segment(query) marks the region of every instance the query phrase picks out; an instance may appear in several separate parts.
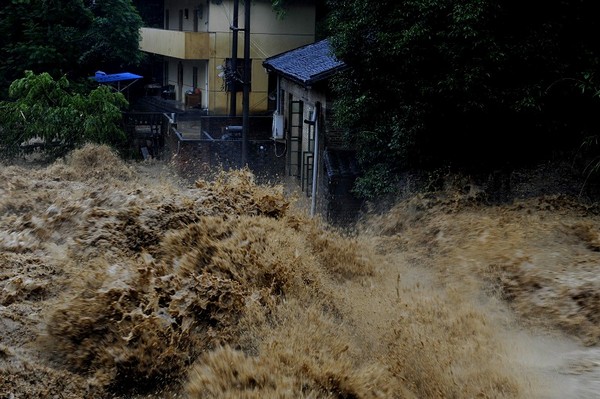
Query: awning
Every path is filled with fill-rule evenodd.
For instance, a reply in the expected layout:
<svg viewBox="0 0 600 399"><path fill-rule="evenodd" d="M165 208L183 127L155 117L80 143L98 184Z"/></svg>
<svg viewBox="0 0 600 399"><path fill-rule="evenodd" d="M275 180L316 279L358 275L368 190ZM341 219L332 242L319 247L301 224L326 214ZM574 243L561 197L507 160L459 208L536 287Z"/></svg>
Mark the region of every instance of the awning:
<svg viewBox="0 0 600 399"><path fill-rule="evenodd" d="M126 89L138 80L144 77L139 75L127 72L118 73L114 74L107 74L102 71L96 71L95 76L90 78L95 80L100 83L104 83L111 84L116 83L116 90L121 91ZM121 82L125 82L127 81L132 81L122 88L121 87Z"/></svg>

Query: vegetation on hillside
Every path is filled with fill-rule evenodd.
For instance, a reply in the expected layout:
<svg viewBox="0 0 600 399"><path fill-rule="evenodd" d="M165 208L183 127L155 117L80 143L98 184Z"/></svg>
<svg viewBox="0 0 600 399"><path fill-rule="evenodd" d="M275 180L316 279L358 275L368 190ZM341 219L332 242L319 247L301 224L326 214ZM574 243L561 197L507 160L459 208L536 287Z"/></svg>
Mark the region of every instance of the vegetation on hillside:
<svg viewBox="0 0 600 399"><path fill-rule="evenodd" d="M560 156L571 156L586 138L598 134L599 123L595 115L600 106L596 74L600 66L600 42L596 38L597 20L590 1L559 1L523 3L492 0L407 0L403 1L329 0L331 40L337 56L352 67L336 81L338 120L350 132L349 137L358 149L359 159L366 173L357 182L356 191L367 198L394 190L398 172L411 168L435 168L451 166L471 170L505 168Z"/></svg>

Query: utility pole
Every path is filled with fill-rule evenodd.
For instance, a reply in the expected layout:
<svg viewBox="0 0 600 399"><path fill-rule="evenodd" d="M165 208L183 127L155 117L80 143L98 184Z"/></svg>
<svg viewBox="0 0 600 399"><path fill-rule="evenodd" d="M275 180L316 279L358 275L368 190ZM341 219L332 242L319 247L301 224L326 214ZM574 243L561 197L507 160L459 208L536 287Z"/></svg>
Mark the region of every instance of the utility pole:
<svg viewBox="0 0 600 399"><path fill-rule="evenodd" d="M250 67L251 67L250 50L250 6L251 0L244 0L245 10L244 37L244 67L243 90L243 116L242 139L242 167L247 166L247 150L249 127L249 96L251 80Z"/></svg>
<svg viewBox="0 0 600 399"><path fill-rule="evenodd" d="M233 32L232 45L232 51L230 67L231 67L231 72L235 78L232 82L230 77L228 77L230 88L230 117L236 117L237 99L237 93L238 81L237 77L238 71L237 65L238 35L239 28L238 27L239 0L234 0L233 16L233 20L231 28Z"/></svg>

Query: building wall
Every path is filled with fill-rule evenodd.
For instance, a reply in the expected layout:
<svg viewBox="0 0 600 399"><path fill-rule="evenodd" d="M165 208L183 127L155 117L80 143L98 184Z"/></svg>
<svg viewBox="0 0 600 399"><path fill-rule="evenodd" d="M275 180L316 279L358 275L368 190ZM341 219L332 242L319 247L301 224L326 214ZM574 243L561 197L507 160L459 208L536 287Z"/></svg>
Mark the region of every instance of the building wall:
<svg viewBox="0 0 600 399"><path fill-rule="evenodd" d="M251 8L251 37L250 56L252 60L251 75L250 113L259 113L267 110L268 76L261 64L265 59L276 54L314 42L315 18L315 7L308 2L291 5L284 20L278 18L272 10L271 1L252 1ZM211 93L213 103L208 108L217 113L228 113L230 93L221 90L222 80L218 75L217 66L224 65L226 59L231 57L232 51L232 34L230 28L233 17L233 0L225 0L219 5L212 5L208 22L209 31L214 33L214 58L211 59L213 67L209 66L210 79L213 83ZM238 35L238 46L237 50L238 58L244 58L244 32L240 31ZM238 17L238 27L244 28L245 13L243 3L240 2ZM237 112L242 113L242 93L238 92Z"/></svg>
<svg viewBox="0 0 600 399"><path fill-rule="evenodd" d="M217 75L221 72L216 67L224 65L226 59L231 57L232 43L232 29L233 0L214 1L210 0L165 0L165 11L168 10L168 26L170 30L179 31L179 11L188 9L188 18L182 20L182 30L191 33L183 39L175 34L153 29L142 29L141 49L169 56L165 59L169 62L169 84L175 84L177 90L177 67L179 60L186 57L185 65L191 65L195 60L190 60L189 55L198 50L198 41L208 43L201 53L206 66L206 74L203 103L212 114L225 114L229 112L230 93L222 90L223 80ZM315 24L315 7L313 1L295 2L290 6L284 19L278 19L271 7L271 2L267 0L254 0L251 4L251 39L250 56L252 60L250 107L251 113L262 113L268 110L268 76L261 63L268 57L314 42ZM244 31L238 33L238 58L244 58ZM177 95L177 101L183 101L185 91L193 88L185 83L189 70L184 66L184 83L181 93ZM238 23L239 28L244 28L244 4L240 1ZM195 9L202 10L198 23L198 31L206 33L193 33ZM238 92L237 112L242 113L242 93Z"/></svg>
<svg viewBox="0 0 600 399"><path fill-rule="evenodd" d="M164 29L175 30L179 30L180 21L179 14L181 10L183 15L182 24L182 31L195 31L194 19L197 18L197 32L208 32L209 11L210 3L206 1L190 0L164 0ZM184 16L187 9L187 18ZM168 19L167 16L167 9L168 11Z"/></svg>
<svg viewBox="0 0 600 399"><path fill-rule="evenodd" d="M285 140L288 150L286 166L286 175L296 176L297 181L306 196L312 196L312 173L313 163L312 158L314 151L314 141L310 144L309 138L315 134L310 131L315 128L304 121L311 119L317 103L321 103L321 117L319 121L319 129L317 179L318 185L316 207L317 213L326 217L328 202L327 182L322 180L326 178L323 173L322 155L324 148L324 139L326 135L324 122L327 116L327 99L324 92L317 90L309 90L287 79L280 79L280 96L282 107L279 112L284 115L285 123ZM299 174L295 166L289 166L297 162L297 149L290 139L292 126L299 122L290 119L290 113L291 101L302 101L302 137L300 147Z"/></svg>
<svg viewBox="0 0 600 399"><path fill-rule="evenodd" d="M347 150L339 142L340 132L334 129L328 121L328 117L333 114L331 110L332 102L328 101L325 87L315 87L307 89L300 85L286 79L280 79L280 113L284 115L286 130L285 144L288 150L293 147L290 141L290 129L292 122L289 118L290 101L302 101L303 107L303 120L310 120L311 114L317 103L321 103L321 116L319 122L317 193L316 212L329 222L341 226L348 226L356 220L363 202L356 198L351 191L354 181L354 177L348 176L337 176L330 178L326 172L323 160L323 154L326 148L330 150ZM310 132L310 125L303 122L301 152L309 151L308 140ZM305 181L302 173L296 179L302 188L305 195L310 196L312 187L312 176ZM292 175L296 172L289 170L289 158L291 154L287 154L286 175ZM301 169L306 170L305 165L301 165Z"/></svg>
<svg viewBox="0 0 600 399"><path fill-rule="evenodd" d="M286 97L286 101L289 101L289 97L285 94L291 94L294 100L299 100L303 102L303 119L310 120L311 116L314 111L317 102L321 103L321 114L325 120L327 116L327 108L328 104L326 94L321 91L315 90L308 90L297 84L283 78L280 83L280 88L284 93L284 97ZM307 151L309 128L309 124L304 124L303 133L302 132L303 151ZM288 118L288 113L284 111L285 118ZM290 126L287 122L289 122L286 120L286 126Z"/></svg>
<svg viewBox="0 0 600 399"><path fill-rule="evenodd" d="M202 108L206 108L208 100L208 89L209 85L208 80L208 61L204 60L189 60L167 59L168 64L167 73L168 76L165 84L175 87L176 99L183 102L184 100L185 93L189 91L193 92L198 87L201 91L201 100ZM179 84L178 76L179 64L181 64L183 73L182 76L181 87ZM197 68L197 85L194 87L194 67Z"/></svg>

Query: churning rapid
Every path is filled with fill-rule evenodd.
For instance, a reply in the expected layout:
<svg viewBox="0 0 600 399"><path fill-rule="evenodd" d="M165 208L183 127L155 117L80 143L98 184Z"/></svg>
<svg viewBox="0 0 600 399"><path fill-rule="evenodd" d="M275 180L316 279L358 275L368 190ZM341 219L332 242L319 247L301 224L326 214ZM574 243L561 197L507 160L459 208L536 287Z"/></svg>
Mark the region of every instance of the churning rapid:
<svg viewBox="0 0 600 399"><path fill-rule="evenodd" d="M539 197L502 206L485 205L479 194L451 192L413 196L397 204L389 213L366 220L354 236L346 236L304 216L279 186L258 186L248 171L227 172L210 181L198 180L192 188L178 181L161 164L125 164L106 147L88 146L47 167L2 166L0 189L0 394L2 398L315 398L590 398L598 392L600 324L600 209L565 197Z"/></svg>

